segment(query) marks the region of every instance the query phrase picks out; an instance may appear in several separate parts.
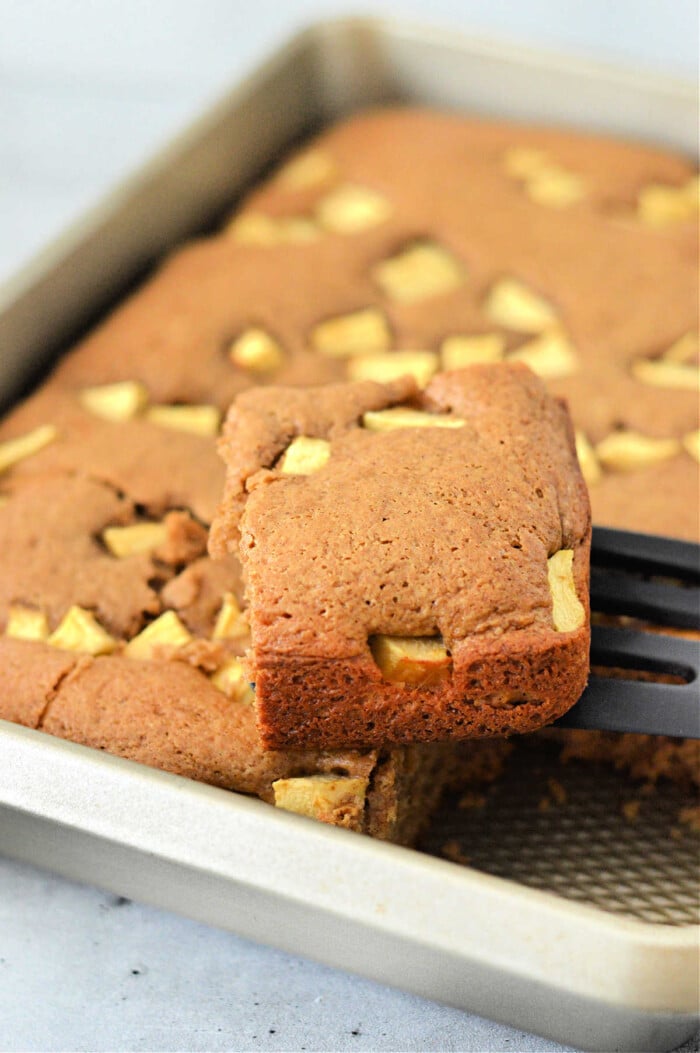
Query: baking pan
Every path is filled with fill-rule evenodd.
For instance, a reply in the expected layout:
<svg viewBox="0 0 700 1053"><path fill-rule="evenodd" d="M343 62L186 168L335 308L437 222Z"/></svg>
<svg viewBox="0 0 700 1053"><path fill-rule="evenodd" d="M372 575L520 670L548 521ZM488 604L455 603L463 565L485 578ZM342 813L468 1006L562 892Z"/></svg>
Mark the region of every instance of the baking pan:
<svg viewBox="0 0 700 1053"><path fill-rule="evenodd" d="M568 806L546 810L531 771L546 781L550 756L516 758L507 773L520 786L528 773L529 792L496 795L480 825L458 808L445 808L420 851L398 848L275 810L261 803L0 722L0 848L4 853L301 954L585 1049L669 1050L689 1037L695 1028L698 989L697 860L690 837L674 825L679 803L672 788L641 808L636 823L625 822L619 806L632 784L587 765L572 766ZM572 60L385 21L351 20L316 25L299 35L0 290L0 399L6 404L174 244L214 223L289 145L344 113L375 103L406 101L499 116L608 131L695 151L697 122L693 86L667 78L631 74ZM472 867L431 856L446 838L455 843L467 835Z"/></svg>

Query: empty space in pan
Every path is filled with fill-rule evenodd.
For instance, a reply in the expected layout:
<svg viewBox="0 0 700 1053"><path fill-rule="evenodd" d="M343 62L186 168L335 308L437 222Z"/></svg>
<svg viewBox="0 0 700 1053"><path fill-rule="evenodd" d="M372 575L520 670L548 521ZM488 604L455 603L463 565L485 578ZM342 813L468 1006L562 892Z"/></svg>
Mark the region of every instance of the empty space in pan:
<svg viewBox="0 0 700 1053"><path fill-rule="evenodd" d="M420 846L430 853L450 857L484 872L623 915L668 925L696 924L700 919L697 875L700 858L700 837L692 827L692 799L684 788L661 780L655 786L633 781L626 772L618 771L610 764L572 759L561 763L562 742L538 738L521 741L506 761L503 775L493 784L449 797Z"/></svg>

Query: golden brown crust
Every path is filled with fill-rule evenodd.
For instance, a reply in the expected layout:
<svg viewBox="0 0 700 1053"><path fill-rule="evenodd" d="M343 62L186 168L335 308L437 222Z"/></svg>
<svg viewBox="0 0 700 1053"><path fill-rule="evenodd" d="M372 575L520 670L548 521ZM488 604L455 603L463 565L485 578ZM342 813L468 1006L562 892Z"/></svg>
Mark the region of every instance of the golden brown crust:
<svg viewBox="0 0 700 1053"><path fill-rule="evenodd" d="M498 642L492 650L476 645L469 660L455 669L449 682L436 687L413 687L386 683L373 661L366 658L307 660L285 656L258 656L255 669L258 719L265 748L280 749L304 747L336 748L342 743L359 749L386 743L432 742L449 739L459 740L483 736L521 734L552 722L569 709L581 695L588 676L588 636L580 629L570 639L544 646L539 635L523 633L519 648L509 639L505 655Z"/></svg>

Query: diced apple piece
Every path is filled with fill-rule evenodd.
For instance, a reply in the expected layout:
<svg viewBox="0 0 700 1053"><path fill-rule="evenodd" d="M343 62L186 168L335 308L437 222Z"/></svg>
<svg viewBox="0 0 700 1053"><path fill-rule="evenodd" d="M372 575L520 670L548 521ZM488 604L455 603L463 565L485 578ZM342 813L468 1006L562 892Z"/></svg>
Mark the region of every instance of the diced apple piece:
<svg viewBox="0 0 700 1053"><path fill-rule="evenodd" d="M119 558L125 558L134 555L152 551L166 542L167 538L167 528L164 523L148 522L126 526L109 527L104 530L102 536L105 545L113 556Z"/></svg>
<svg viewBox="0 0 700 1053"><path fill-rule="evenodd" d="M460 428L466 424L465 420L444 414L436 414L404 407L394 407L378 411L368 411L363 415L362 422L365 428L375 431L387 431L399 428L415 427Z"/></svg>
<svg viewBox="0 0 700 1053"><path fill-rule="evenodd" d="M553 329L543 333L515 350L509 357L510 360L523 362L539 376L548 379L560 378L576 372L579 367L579 359L572 343L562 331Z"/></svg>
<svg viewBox="0 0 700 1053"><path fill-rule="evenodd" d="M313 329L310 336L311 348L330 357L345 357L354 355L388 350L391 344L391 332L386 318L383 312L376 308L366 308L347 314L327 319L317 324Z"/></svg>
<svg viewBox="0 0 700 1053"><path fill-rule="evenodd" d="M641 190L638 197L638 215L642 222L652 226L659 227L691 219L698 213L698 180L694 179L681 186L658 184L650 184Z"/></svg>
<svg viewBox="0 0 700 1053"><path fill-rule="evenodd" d="M84 388L79 395L79 399L84 408L96 416L114 422L118 422L132 419L142 413L148 404L148 393L144 385L137 381L123 381L104 385Z"/></svg>
<svg viewBox="0 0 700 1053"><path fill-rule="evenodd" d="M442 365L445 370L458 370L475 363L493 363L503 360L506 344L505 338L499 333L468 335L455 335L445 338L441 346Z"/></svg>
<svg viewBox="0 0 700 1053"><path fill-rule="evenodd" d="M691 390L696 390L700 383L700 370L697 366L669 360L664 357L657 359L640 359L633 363L631 370L634 377L643 383L658 387Z"/></svg>
<svg viewBox="0 0 700 1053"><path fill-rule="evenodd" d="M585 623L585 610L577 594L573 574L573 549L562 549L553 554L547 561L548 582L552 600L552 615L554 627L557 631L566 632L575 630Z"/></svg>
<svg viewBox="0 0 700 1053"><path fill-rule="evenodd" d="M289 244L302 244L317 241L322 233L315 221L307 216L290 216L288 217L280 217L276 222L277 236L278 242Z"/></svg>
<svg viewBox="0 0 700 1053"><path fill-rule="evenodd" d="M576 450L579 463L584 479L588 486L594 485L600 481L602 474L599 462L594 449L588 438L584 432L577 429L575 434Z"/></svg>
<svg viewBox="0 0 700 1053"><path fill-rule="evenodd" d="M282 474L291 475L309 475L314 473L324 466L329 459L331 450L330 443L326 440L304 436L299 436L293 440L287 448L280 462L279 469Z"/></svg>
<svg viewBox="0 0 700 1053"><path fill-rule="evenodd" d="M390 682L424 686L436 684L450 676L452 661L441 637L407 637L383 635L377 635L370 639L370 647L374 658L384 678Z"/></svg>
<svg viewBox="0 0 700 1053"><path fill-rule="evenodd" d="M538 333L553 326L557 321L557 315L552 305L518 280L510 278L502 278L492 286L484 306L485 313L494 323L516 331Z"/></svg>
<svg viewBox="0 0 700 1053"><path fill-rule="evenodd" d="M558 165L552 163L544 151L525 147L515 147L505 153L504 160L506 172L513 177L524 181L525 191L530 198L540 204L556 208L562 208L582 198L585 192L583 180L577 175Z"/></svg>
<svg viewBox="0 0 700 1053"><path fill-rule="evenodd" d="M88 654L95 656L113 652L120 642L110 635L97 621L91 612L74 604L67 612L47 641L51 646L64 650Z"/></svg>
<svg viewBox="0 0 700 1053"><path fill-rule="evenodd" d="M242 244L260 246L269 246L277 244L279 240L276 224L274 218L260 213L249 212L238 215L228 224L226 231L238 242Z"/></svg>
<svg viewBox="0 0 700 1053"><path fill-rule="evenodd" d="M284 357L281 346L270 334L259 328L250 328L241 333L233 342L229 351L229 356L232 362L241 368L257 373L269 373L280 367L284 361Z"/></svg>
<svg viewBox="0 0 700 1053"><path fill-rule="evenodd" d="M555 208L562 208L581 200L585 194L584 183L580 177L562 168L555 166L544 166L535 171L525 182L525 192L531 199L539 204Z"/></svg>
<svg viewBox="0 0 700 1053"><path fill-rule="evenodd" d="M677 455L681 450L681 443L675 438L654 438L629 430L611 433L596 446L596 454L601 464L607 469L613 471L631 471L653 466Z"/></svg>
<svg viewBox="0 0 700 1053"><path fill-rule="evenodd" d="M21 436L0 443L0 473L5 471L27 458L31 457L56 439L58 432L55 426L48 424L39 426L35 429Z"/></svg>
<svg viewBox="0 0 700 1053"><path fill-rule="evenodd" d="M242 213L230 223L227 229L236 241L242 244L267 247L283 244L301 244L317 240L321 233L319 227L311 218L304 216L274 217L261 213Z"/></svg>
<svg viewBox="0 0 700 1053"><path fill-rule="evenodd" d="M412 303L448 293L463 284L465 277L465 269L459 260L448 251L436 243L426 241L413 244L398 254L375 265L372 276L389 299L401 303Z"/></svg>
<svg viewBox="0 0 700 1053"><path fill-rule="evenodd" d="M696 364L700 353L700 339L697 331L689 331L682 336L677 340L667 349L663 355L664 360L675 363L690 364Z"/></svg>
<svg viewBox="0 0 700 1053"><path fill-rule="evenodd" d="M207 437L216 435L219 428L221 414L216 406L204 404L202 405L154 405L148 408L145 415L148 420L159 426Z"/></svg>
<svg viewBox="0 0 700 1053"><path fill-rule="evenodd" d="M420 388L425 387L438 368L439 362L438 357L433 351L407 350L366 355L351 359L348 364L347 372L349 379L354 381L369 380L386 383L405 375L412 376Z"/></svg>
<svg viewBox="0 0 700 1053"><path fill-rule="evenodd" d="M372 189L352 184L344 184L332 190L321 199L316 208L316 216L320 225L331 233L346 234L360 232L383 223L390 215L392 210L389 201L383 196Z"/></svg>
<svg viewBox="0 0 700 1053"><path fill-rule="evenodd" d="M291 159L280 169L275 178L275 182L289 191L299 191L322 185L335 177L337 173L336 165L332 157L327 153L319 149L309 149Z"/></svg>
<svg viewBox="0 0 700 1053"><path fill-rule="evenodd" d="M217 640L238 638L247 635L249 628L248 623L233 593L227 591L224 595L222 605L218 614L213 633L213 639Z"/></svg>
<svg viewBox="0 0 700 1053"><path fill-rule="evenodd" d="M684 435L683 444L688 453L698 461L700 461L700 430L696 430Z"/></svg>
<svg viewBox="0 0 700 1053"><path fill-rule="evenodd" d="M124 652L127 657L139 660L147 660L159 657L164 649L178 649L188 644L193 639L174 611L168 610L148 625L136 636L129 641Z"/></svg>
<svg viewBox="0 0 700 1053"><path fill-rule="evenodd" d="M20 604L13 604L9 609L5 635L12 638L43 641L49 638L49 629L47 617L43 611Z"/></svg>
<svg viewBox="0 0 700 1053"><path fill-rule="evenodd" d="M349 819L359 820L363 812L368 784L368 777L339 776L328 774L318 774L277 780L273 782L274 802L276 807L321 821L333 822L339 812L349 812Z"/></svg>
<svg viewBox="0 0 700 1053"><path fill-rule="evenodd" d="M224 661L210 678L212 684L234 701L248 705L252 705L255 697L243 665L239 658L229 658Z"/></svg>
<svg viewBox="0 0 700 1053"><path fill-rule="evenodd" d="M503 160L507 174L517 179L526 179L548 165L548 156L542 149L527 147L512 147L505 152Z"/></svg>

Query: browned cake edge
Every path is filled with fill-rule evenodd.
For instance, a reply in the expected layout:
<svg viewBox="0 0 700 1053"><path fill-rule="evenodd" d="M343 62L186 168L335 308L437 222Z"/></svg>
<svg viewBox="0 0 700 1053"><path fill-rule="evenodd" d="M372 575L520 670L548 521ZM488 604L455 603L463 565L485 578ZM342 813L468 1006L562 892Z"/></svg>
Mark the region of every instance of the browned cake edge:
<svg viewBox="0 0 700 1053"><path fill-rule="evenodd" d="M567 711L583 693L588 675L589 632L585 626L559 639L543 643L541 635L524 632L481 643L478 653L454 673L449 686L417 687L387 683L373 662L363 655L343 660L305 659L266 655L258 656L256 674L258 724L265 748L293 748L312 742L316 748L352 747L526 733L548 724ZM587 559L588 542L583 541L581 559ZM513 698L517 682L517 698Z"/></svg>
<svg viewBox="0 0 700 1053"><path fill-rule="evenodd" d="M0 718L152 767L274 803L276 780L337 776L367 780L367 794L335 803L315 816L323 822L410 845L434 809L453 768L453 749L443 747L375 752L263 751L251 705L230 699L214 688L200 671L182 662L136 662L116 656L96 658L59 652L39 642L0 638L0 663L5 674L0 681ZM32 679L26 675L29 665L36 671Z"/></svg>

